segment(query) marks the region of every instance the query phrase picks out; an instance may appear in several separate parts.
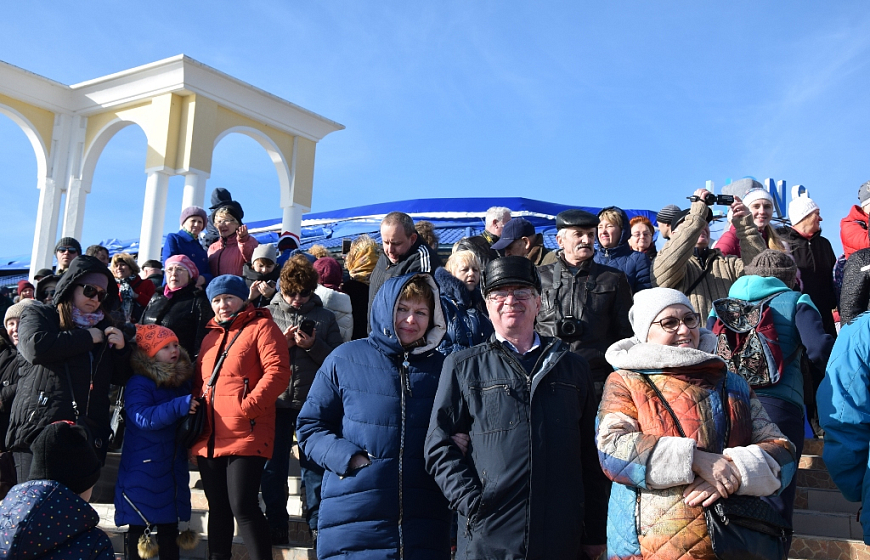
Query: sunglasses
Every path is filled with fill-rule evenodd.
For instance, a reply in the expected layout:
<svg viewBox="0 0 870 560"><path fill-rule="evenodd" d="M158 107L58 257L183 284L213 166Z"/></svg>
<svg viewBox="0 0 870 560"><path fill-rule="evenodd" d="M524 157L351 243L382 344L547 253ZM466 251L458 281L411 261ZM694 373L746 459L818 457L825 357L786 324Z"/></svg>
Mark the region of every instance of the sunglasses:
<svg viewBox="0 0 870 560"><path fill-rule="evenodd" d="M87 284L77 284L83 288L83 294L86 298L93 299L95 298L98 302L102 302L106 299L107 295L107 291L101 289L95 286Z"/></svg>
<svg viewBox="0 0 870 560"><path fill-rule="evenodd" d="M74 247L63 246L57 248L56 252L72 253L77 254L78 250Z"/></svg>
<svg viewBox="0 0 870 560"><path fill-rule="evenodd" d="M304 297L308 297L312 294L312 290L308 289L297 292L289 292L285 294L287 297L292 298L296 297L297 295L304 298Z"/></svg>

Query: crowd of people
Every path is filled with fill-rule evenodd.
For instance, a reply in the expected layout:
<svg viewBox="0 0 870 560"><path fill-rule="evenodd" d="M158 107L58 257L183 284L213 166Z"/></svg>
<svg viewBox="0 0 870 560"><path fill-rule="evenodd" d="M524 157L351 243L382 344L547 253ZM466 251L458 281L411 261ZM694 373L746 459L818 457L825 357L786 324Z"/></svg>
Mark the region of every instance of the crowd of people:
<svg viewBox="0 0 870 560"><path fill-rule="evenodd" d="M272 558L271 546L289 543L287 501L291 453L299 458L310 530L319 558L602 558L716 558L722 541L711 539L710 511L743 500L776 522L768 545L745 551L745 558L785 558L790 542L798 465L806 433L825 438L828 469L848 499L869 502L870 396L870 271L870 181L859 188L859 203L840 224L845 255L838 259L820 230L821 211L807 193L794 191L787 218L777 225L772 197L757 181L739 180L722 237L710 239L715 197L696 189L687 208L668 204L653 221L612 206L595 213L566 209L555 217L558 250L549 250L531 223L500 206L487 210L483 234L453 244L443 265L434 229L400 212L389 212L380 223L380 242L360 234L340 256L316 246L301 250L298 236L286 231L275 244L258 242L244 226L242 206L224 188L214 191L209 209L186 207L157 260L138 263L133 256L63 238L56 244L57 267L18 283L16 302L6 305L0 348L0 429L5 435L0 462L0 488L9 492L0 505L0 550L12 555L34 545L32 521L52 508L74 509L78 532L51 526L38 533L48 551L72 550L82 558L109 558L112 550L86 505L108 451L124 436L114 498L116 525L128 526L126 558L176 559L199 538L186 524L191 517L189 470L195 462L209 505L207 535L210 560L230 560L235 523L252 560ZM865 516L865 540L870 544L870 516Z"/></svg>

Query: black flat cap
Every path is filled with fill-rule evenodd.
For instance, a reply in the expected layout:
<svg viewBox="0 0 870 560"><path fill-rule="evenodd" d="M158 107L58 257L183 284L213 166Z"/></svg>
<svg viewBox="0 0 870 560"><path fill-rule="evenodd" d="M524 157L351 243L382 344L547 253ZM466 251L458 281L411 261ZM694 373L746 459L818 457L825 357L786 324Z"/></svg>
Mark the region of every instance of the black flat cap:
<svg viewBox="0 0 870 560"><path fill-rule="evenodd" d="M559 213L556 217L556 226L558 230L568 227L577 227L586 228L597 227L599 223L599 219L596 215L586 211L578 209L571 209Z"/></svg>
<svg viewBox="0 0 870 560"><path fill-rule="evenodd" d="M484 294L502 286L517 285L534 287L540 294L541 290L541 279L536 267L528 258L517 256L507 256L490 261L485 270L481 280Z"/></svg>

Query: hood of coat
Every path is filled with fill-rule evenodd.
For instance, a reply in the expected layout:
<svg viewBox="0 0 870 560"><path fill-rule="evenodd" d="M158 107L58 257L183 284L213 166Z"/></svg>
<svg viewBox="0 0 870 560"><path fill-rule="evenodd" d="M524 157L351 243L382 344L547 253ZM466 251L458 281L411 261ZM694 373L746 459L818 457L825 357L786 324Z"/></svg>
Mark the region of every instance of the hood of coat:
<svg viewBox="0 0 870 560"><path fill-rule="evenodd" d="M192 377L194 372L194 367L187 352L179 346L179 357L175 364L160 362L148 357L142 350L137 348L132 354L130 361L131 367L135 373L151 379L160 387L167 387L174 388L179 387Z"/></svg>
<svg viewBox="0 0 870 560"><path fill-rule="evenodd" d="M104 274L108 281L106 290L108 294L104 304L107 308L111 310L115 308L119 300L119 295L118 286L114 277L106 265L94 257L87 255L80 255L71 262L69 268L61 277L57 285L53 302L55 306L65 299L70 291L74 289L79 280L84 276L90 273L97 273Z"/></svg>
<svg viewBox="0 0 870 560"><path fill-rule="evenodd" d="M371 331L369 337L372 343L388 355L396 355L405 352L395 330L395 317L401 291L408 282L416 276L422 276L431 287L435 299L433 323L433 327L426 332L424 345L413 349L412 354L422 354L436 348L446 333L446 321L440 302L440 291L438 285L430 274L409 274L387 280L378 291L373 302L370 319Z"/></svg>
<svg viewBox="0 0 870 560"><path fill-rule="evenodd" d="M461 307L466 308L470 308L483 301L479 286L473 291L468 290L466 284L454 276L442 266L435 270L435 279L439 287L442 296L446 296L455 302Z"/></svg>
<svg viewBox="0 0 870 560"><path fill-rule="evenodd" d="M771 277L764 277L752 275L746 275L739 278L734 282L729 290L729 297L740 299L747 301L758 301L775 294L791 291L782 281L777 278Z"/></svg>
<svg viewBox="0 0 870 560"><path fill-rule="evenodd" d="M95 510L63 484L50 480L35 480L16 485L0 505L0 522L3 528L0 532L5 542L3 548L7 550L10 558L28 559L33 558L54 558L51 552L78 538L83 533L97 526L100 517ZM64 520L62 524L57 522L59 517Z"/></svg>
<svg viewBox="0 0 870 560"><path fill-rule="evenodd" d="M619 242L616 246L608 249L601 247L596 234L596 246L599 251L612 253L627 247L631 251L628 241L631 235L631 229L629 217L624 210L616 206L612 206L603 209L599 214L606 210L611 210L620 214L623 225L620 237Z"/></svg>
<svg viewBox="0 0 870 560"><path fill-rule="evenodd" d="M611 345L606 351L605 358L610 365L617 369L625 369L637 371L659 371L697 365L712 361L720 362L724 368L725 361L714 354L717 342L716 335L703 327L700 331L699 349L673 347L652 343L642 343L635 337L623 339Z"/></svg>

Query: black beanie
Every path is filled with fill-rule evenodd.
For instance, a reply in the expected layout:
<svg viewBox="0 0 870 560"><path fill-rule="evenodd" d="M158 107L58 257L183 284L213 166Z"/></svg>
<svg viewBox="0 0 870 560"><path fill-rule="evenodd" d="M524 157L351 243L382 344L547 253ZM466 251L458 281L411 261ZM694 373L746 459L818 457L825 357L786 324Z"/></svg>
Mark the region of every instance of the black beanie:
<svg viewBox="0 0 870 560"><path fill-rule="evenodd" d="M100 477L101 463L88 439L88 435L85 429L67 421L59 421L48 425L30 446L33 456L28 480L53 480L62 483L75 493L80 494L94 486Z"/></svg>

